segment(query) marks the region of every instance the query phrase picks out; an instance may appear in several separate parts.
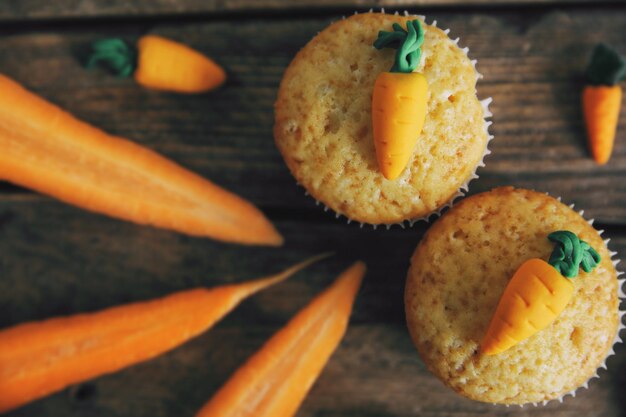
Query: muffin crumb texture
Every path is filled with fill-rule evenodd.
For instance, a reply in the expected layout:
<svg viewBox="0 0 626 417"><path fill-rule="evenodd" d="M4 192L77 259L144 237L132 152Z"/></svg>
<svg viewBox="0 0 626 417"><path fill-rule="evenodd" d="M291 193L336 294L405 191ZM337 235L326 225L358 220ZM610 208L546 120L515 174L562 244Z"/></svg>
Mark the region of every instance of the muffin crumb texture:
<svg viewBox="0 0 626 417"><path fill-rule="evenodd" d="M275 107L276 113L274 132L277 145L296 180L307 189L312 196L337 212L357 221L374 224L399 222L426 216L447 203L472 176L486 149L488 134L485 127L483 108L476 96L477 73L467 55L438 28L424 24L425 36L421 61L416 71L425 74L429 87L428 110L424 126L407 167L397 180L388 180L381 174L377 162L371 127L371 100L375 80L381 72L389 71L393 63L395 50L391 49L376 50L372 45L380 30L390 30L395 21L406 27L406 22L416 18L375 13L365 13L336 22L320 33L299 52L285 73Z"/></svg>
<svg viewBox="0 0 626 417"><path fill-rule="evenodd" d="M422 358L430 370L452 389L472 399L491 403L520 404L557 399L585 384L604 362L616 338L619 322L618 280L611 256L598 232L580 215L555 199L544 194L505 187L465 199L434 224L414 253L407 279L405 302L409 330ZM503 353L490 356L480 354L479 347L501 295L517 268L525 261L532 258L548 259L553 247L546 237L551 231L569 229L597 250L603 259L597 268L590 273L581 272L573 281L575 288L573 297L565 309L551 325Z"/></svg>

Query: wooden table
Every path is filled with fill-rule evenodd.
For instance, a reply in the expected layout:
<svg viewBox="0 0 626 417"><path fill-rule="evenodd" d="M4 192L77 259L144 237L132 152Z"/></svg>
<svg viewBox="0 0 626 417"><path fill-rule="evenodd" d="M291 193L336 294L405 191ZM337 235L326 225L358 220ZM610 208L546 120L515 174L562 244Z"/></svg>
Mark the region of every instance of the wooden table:
<svg viewBox="0 0 626 417"><path fill-rule="evenodd" d="M454 394L427 371L414 350L404 325L402 293L409 257L428 225L421 223L410 229L373 230L323 212L294 182L272 142L273 103L282 73L298 49L334 19L371 6L364 0L290 2L286 0L194 0L78 1L9 0L0 3L0 70L87 121L161 152L260 206L286 237L287 244L279 249L239 247L135 225L91 214L11 185L0 184L0 328L25 321L94 310L131 301L147 299L190 287L240 281L271 273L312 254L333 250L338 255L251 299L206 334L155 360L76 386L8 414L12 417L77 416L138 417L191 416L247 357L354 259L364 259L370 268L347 335L300 410L298 417L519 416L624 416L626 412L626 350L621 344L598 379L575 397L543 407L506 408L470 401ZM581 75L592 45L604 40L626 54L626 5L623 1L561 0L469 0L377 0L374 5L428 15L469 48L485 78L477 85L480 98L493 97L492 153L470 189L471 194L508 184L545 191L577 205L611 239L610 248L626 258L626 112L622 112L615 152L609 164L598 168L587 154L579 101ZM231 75L227 85L214 93L191 97L150 92L99 71L86 72L79 60L91 40L116 35L132 40L149 31L186 42L220 61Z"/></svg>

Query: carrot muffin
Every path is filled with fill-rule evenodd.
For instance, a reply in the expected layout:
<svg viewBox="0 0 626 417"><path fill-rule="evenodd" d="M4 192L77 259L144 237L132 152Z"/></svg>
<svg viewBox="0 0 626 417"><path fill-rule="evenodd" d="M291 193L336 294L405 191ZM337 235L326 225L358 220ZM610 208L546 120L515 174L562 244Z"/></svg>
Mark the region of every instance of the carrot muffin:
<svg viewBox="0 0 626 417"><path fill-rule="evenodd" d="M486 152L489 136L484 118L490 116L486 107L476 96L476 84L479 74L463 49L447 36L448 32L424 23L423 17L367 13L356 15L334 23L321 32L298 53L284 74L275 106L275 141L294 177L315 198L337 213L359 222L375 224L390 224L427 217L440 210L465 190ZM381 74L395 74L402 72L390 97L374 98L382 107L374 107L385 117L373 118L373 95L386 86L378 79ZM400 159L394 172L387 172L386 157ZM394 128L390 144L384 134ZM422 77L422 84L404 81ZM383 132L375 138L373 127Z"/></svg>
<svg viewBox="0 0 626 417"><path fill-rule="evenodd" d="M619 338L621 315L619 308L620 285L610 252L597 231L582 216L552 197L536 192L505 187L467 198L448 212L431 227L413 255L405 289L406 316L411 336L428 368L448 386L463 395L478 401L508 404L533 403L558 399L586 384L613 351L612 346ZM551 273L555 280L544 279Z"/></svg>

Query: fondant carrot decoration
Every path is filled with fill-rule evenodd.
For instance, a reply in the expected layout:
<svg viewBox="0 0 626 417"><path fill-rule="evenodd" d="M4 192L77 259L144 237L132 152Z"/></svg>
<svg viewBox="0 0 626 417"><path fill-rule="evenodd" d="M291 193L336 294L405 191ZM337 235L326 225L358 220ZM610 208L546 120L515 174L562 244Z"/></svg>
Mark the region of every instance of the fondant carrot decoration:
<svg viewBox="0 0 626 417"><path fill-rule="evenodd" d="M103 39L92 44L93 52L86 66L91 67L99 63L103 63L115 71L119 77L127 77L134 73L134 80L144 87L181 93L202 93L220 86L226 80L226 75L223 69L211 59L197 51L183 44L155 35L146 35L139 40L136 48L117 38Z"/></svg>
<svg viewBox="0 0 626 417"><path fill-rule="evenodd" d="M332 286L319 295L266 343L259 351L248 360L198 413L195 417L289 417L293 416L345 333L355 297L365 272L365 264L358 262L342 274Z"/></svg>
<svg viewBox="0 0 626 417"><path fill-rule="evenodd" d="M246 244L280 245L283 239L258 209L248 202L152 151L122 138L111 135L77 119L70 114L30 92L4 75L0 75L0 180L4 180L41 192L85 209L142 224L147 224L197 236L206 236L221 240Z"/></svg>
<svg viewBox="0 0 626 417"><path fill-rule="evenodd" d="M279 274L246 283L227 285L210 289L201 288L183 291L158 299L115 307L97 312L22 324L0 331L0 413L6 412L74 384L117 371L140 362L148 360L177 347L208 329L238 305L241 301L259 291L282 281L325 255L310 259L292 267Z"/></svg>
<svg viewBox="0 0 626 417"><path fill-rule="evenodd" d="M556 244L548 262L538 258L530 259L520 266L507 286L500 300L481 345L482 354L490 355L499 354L550 325L564 309L573 295L574 287L569 278L577 277L580 266L586 273L591 272L600 261L600 255L584 241L579 240L575 234L569 231L555 231L547 237Z"/></svg>
<svg viewBox="0 0 626 417"><path fill-rule="evenodd" d="M374 47L378 49L388 47L397 48L394 65L389 72L382 73L377 77L374 88L372 102L372 116L373 134L379 168L385 177L391 180L397 178L405 168L413 153L417 139L423 127L427 109L428 84L424 75L413 72L420 62L421 48L424 38L424 33L419 19L407 22L407 32L397 23L393 23L393 32L380 31Z"/></svg>
<svg viewBox="0 0 626 417"><path fill-rule="evenodd" d="M617 83L624 78L626 71L626 59L605 44L600 44L594 49L591 60L586 72L586 76L589 84L583 89L583 109L587 132L589 149L595 161L601 165L605 164L610 158L613 148L621 105L622 89Z"/></svg>

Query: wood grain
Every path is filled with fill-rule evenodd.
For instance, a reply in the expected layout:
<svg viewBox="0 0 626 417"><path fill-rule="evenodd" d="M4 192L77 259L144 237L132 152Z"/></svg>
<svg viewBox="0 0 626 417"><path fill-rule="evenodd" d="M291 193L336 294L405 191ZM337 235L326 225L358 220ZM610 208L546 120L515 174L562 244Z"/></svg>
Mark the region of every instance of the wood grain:
<svg viewBox="0 0 626 417"><path fill-rule="evenodd" d="M385 7L389 9L409 9L429 7L446 8L459 7L486 7L555 6L566 6L592 4L618 4L623 0L409 0L304 0L300 1L284 0L139 0L132 1L118 0L67 0L51 2L44 0L5 0L0 3L0 21L12 22L10 21L47 20L91 18L196 16L200 14L207 16L228 14L247 15L262 13L274 14L317 13L333 10L357 10L364 11L374 7L378 8Z"/></svg>
<svg viewBox="0 0 626 417"><path fill-rule="evenodd" d="M81 117L109 131L135 140L167 155L266 208L313 209L313 204L294 183L274 145L272 136L273 114L272 106L283 71L299 48L334 18L317 18L300 20L252 20L157 26L149 29L141 25L108 26L4 36L0 45L0 67L4 72ZM492 155L486 158L487 167L478 171L482 179L471 184L472 193L509 184L546 191L575 203L601 222L615 224L626 222L626 189L622 186L626 168L626 142L620 139L626 135L626 112L622 112L614 156L606 167L597 167L587 154L579 101L582 74L591 46L600 41L611 43L619 50L626 51L626 13L578 10L565 12L514 14L504 12L467 14L437 13L432 16L443 27L452 27L451 37L461 37L460 45L470 47L470 57L477 58L484 80L477 85L479 98L493 97ZM189 97L151 92L138 87L130 80L120 80L99 71L90 72L83 69L78 58L90 41L117 33L133 40L147 30L182 40L214 57L226 67L231 77L227 86L211 94Z"/></svg>
<svg viewBox="0 0 626 417"><path fill-rule="evenodd" d="M404 323L402 292L410 258L427 227L424 223L409 229L361 228L355 224L286 219L275 222L288 243L282 248L260 248L229 245L111 219L72 208L52 200L32 201L27 199L0 203L0 329L20 322L86 311L92 311L127 302L159 297L175 291L202 286L212 286L255 278L273 273L313 255L333 251L334 256L275 288L263 292L246 303L242 324L246 324L246 317L254 317L255 322L272 323L286 320L313 295L330 283L335 276L358 258L368 263L368 276L353 318L360 323ZM626 231L608 229L605 236L612 239L609 248L618 252L619 259L626 259Z"/></svg>
<svg viewBox="0 0 626 417"><path fill-rule="evenodd" d="M287 220L278 222L277 226L289 242L285 248L250 248L223 244L204 239L191 238L167 231L134 225L73 209L51 200L45 200L34 204L28 200L0 203L0 294L0 328L24 321L99 309L130 301L158 297L174 291L200 286L210 286L256 278L275 272L315 254L334 251L337 255L280 286L258 295L246 304L242 325L250 318L268 323L285 320L314 294L330 283L339 272L359 258L369 263L369 275L380 278L368 280L364 288L361 303L354 317L359 322L386 322L401 323L403 319L402 290L410 256L422 235L425 228L378 230L333 222L327 223Z"/></svg>
<svg viewBox="0 0 626 417"><path fill-rule="evenodd" d="M400 325L356 325L352 324L342 343L328 364L299 411L296 417L379 417L383 416L404 417L474 417L478 415L490 417L580 417L619 416L626 405L620 389L623 385L626 368L626 348L620 344L617 355L608 359L609 371L600 371L601 378L592 380L588 389L580 389L575 398L567 397L562 404L554 401L544 407L507 407L475 402L455 394L428 372L419 360L404 327ZM231 326L223 322L217 328L184 346L164 356L113 375L107 376L57 394L45 400L36 402L6 416L13 417L50 416L59 417L90 416L115 417L191 417L241 363L258 349L280 326Z"/></svg>

